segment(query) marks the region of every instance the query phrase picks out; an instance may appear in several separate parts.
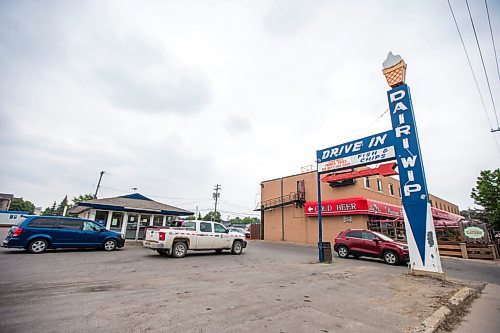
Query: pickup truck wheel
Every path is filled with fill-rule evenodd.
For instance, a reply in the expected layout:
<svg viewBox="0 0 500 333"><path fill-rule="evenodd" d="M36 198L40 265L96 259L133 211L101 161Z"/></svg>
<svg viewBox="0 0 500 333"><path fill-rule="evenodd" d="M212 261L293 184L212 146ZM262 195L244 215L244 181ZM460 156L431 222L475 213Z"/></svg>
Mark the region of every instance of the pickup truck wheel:
<svg viewBox="0 0 500 333"><path fill-rule="evenodd" d="M233 242L232 248L231 250L232 254L239 255L242 253L243 247L242 242L238 240L237 240Z"/></svg>
<svg viewBox="0 0 500 333"><path fill-rule="evenodd" d="M172 256L175 258L180 258L185 257L187 251L187 247L186 243L182 242L175 242L172 248Z"/></svg>

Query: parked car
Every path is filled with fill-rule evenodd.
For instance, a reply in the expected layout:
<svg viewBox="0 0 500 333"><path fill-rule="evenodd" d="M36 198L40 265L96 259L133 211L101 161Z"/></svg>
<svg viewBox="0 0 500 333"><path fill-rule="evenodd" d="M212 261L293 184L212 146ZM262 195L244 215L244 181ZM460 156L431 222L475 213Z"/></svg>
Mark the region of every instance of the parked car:
<svg viewBox="0 0 500 333"><path fill-rule="evenodd" d="M188 250L215 250L218 254L224 250L229 250L236 255L240 255L247 244L244 235L239 233L230 233L222 224L209 221L194 221L185 221L181 228L163 228L155 230L153 229L149 230L143 243L144 247L157 251L161 255L171 254L175 258L181 258L185 256Z"/></svg>
<svg viewBox="0 0 500 333"><path fill-rule="evenodd" d="M125 242L124 235L104 228L93 221L79 218L62 217L58 216L30 216L17 225L12 227L3 241L2 246L8 248L23 248L34 254L39 254L44 252L49 248L101 248L107 251L111 251L123 247Z"/></svg>
<svg viewBox="0 0 500 333"><path fill-rule="evenodd" d="M357 257L363 256L383 259L387 264L396 265L401 262L409 260L409 253L407 244L396 241L382 234L373 231L358 229L350 229L341 232L335 239L334 249L341 258L346 258L350 255Z"/></svg>
<svg viewBox="0 0 500 333"><path fill-rule="evenodd" d="M239 233L244 234L246 238L250 238L250 232L242 228L230 227L228 229L230 233Z"/></svg>

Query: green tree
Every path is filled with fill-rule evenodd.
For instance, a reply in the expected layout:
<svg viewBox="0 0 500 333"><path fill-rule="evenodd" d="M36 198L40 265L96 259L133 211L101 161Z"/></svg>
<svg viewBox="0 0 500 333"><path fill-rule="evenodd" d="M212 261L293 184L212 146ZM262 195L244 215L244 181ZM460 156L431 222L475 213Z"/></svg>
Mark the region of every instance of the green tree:
<svg viewBox="0 0 500 333"><path fill-rule="evenodd" d="M75 197L74 196L72 200L71 207L77 206L76 205L80 202L87 201L96 199L94 195L89 193L85 194L81 194Z"/></svg>
<svg viewBox="0 0 500 333"><path fill-rule="evenodd" d="M476 183L476 187L472 189L471 196L474 199L475 203L483 207L488 219L488 222L497 229L500 228L500 169L498 168L492 171L490 170L485 170L481 171Z"/></svg>
<svg viewBox="0 0 500 333"><path fill-rule="evenodd" d="M212 221L212 217L214 214L213 210L212 212L211 210L210 212L206 214L203 218L204 221ZM220 222L221 220L221 216L220 212L217 212L215 215L215 220L213 221Z"/></svg>
<svg viewBox="0 0 500 333"><path fill-rule="evenodd" d="M241 223L248 224L252 224L254 222L252 218L247 216L248 217L245 217L243 218Z"/></svg>
<svg viewBox="0 0 500 333"><path fill-rule="evenodd" d="M54 201L53 205L51 207L47 207L42 213L42 215L47 216L53 216L55 213L57 206L56 201Z"/></svg>
<svg viewBox="0 0 500 333"><path fill-rule="evenodd" d="M232 224L241 224L242 222L242 221L240 217L236 217L231 219L228 221Z"/></svg>
<svg viewBox="0 0 500 333"><path fill-rule="evenodd" d="M482 209L471 209L467 210L464 210L460 211L460 215L466 219L467 220L477 220L483 222L488 222L488 218L485 211Z"/></svg>
<svg viewBox="0 0 500 333"><path fill-rule="evenodd" d="M69 206L68 205L68 199L66 195L61 202L59 204L56 209L54 213L54 215L58 216L62 216L64 212L65 207Z"/></svg>
<svg viewBox="0 0 500 333"><path fill-rule="evenodd" d="M21 197L19 198L13 198L10 204L9 211L22 211L30 213L28 214L33 214L35 209L35 205L31 202L26 200L26 201Z"/></svg>

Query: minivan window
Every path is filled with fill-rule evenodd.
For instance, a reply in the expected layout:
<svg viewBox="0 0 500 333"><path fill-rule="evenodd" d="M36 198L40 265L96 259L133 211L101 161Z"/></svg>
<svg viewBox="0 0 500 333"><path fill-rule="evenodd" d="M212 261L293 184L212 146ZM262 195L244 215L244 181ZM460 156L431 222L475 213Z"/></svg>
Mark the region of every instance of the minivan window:
<svg viewBox="0 0 500 333"><path fill-rule="evenodd" d="M347 237L359 238L362 238L362 234L361 231L351 231L346 234Z"/></svg>
<svg viewBox="0 0 500 333"><path fill-rule="evenodd" d="M57 223L57 219L47 218L35 218L37 219L33 219L29 224L30 227L41 228L55 228Z"/></svg>
<svg viewBox="0 0 500 333"><path fill-rule="evenodd" d="M84 221L83 224L83 230L88 231L98 231L102 228L96 224L96 223L88 221Z"/></svg>
<svg viewBox="0 0 500 333"><path fill-rule="evenodd" d="M78 220L62 219L59 223L59 227L64 229L77 230L81 230L82 228L82 222Z"/></svg>

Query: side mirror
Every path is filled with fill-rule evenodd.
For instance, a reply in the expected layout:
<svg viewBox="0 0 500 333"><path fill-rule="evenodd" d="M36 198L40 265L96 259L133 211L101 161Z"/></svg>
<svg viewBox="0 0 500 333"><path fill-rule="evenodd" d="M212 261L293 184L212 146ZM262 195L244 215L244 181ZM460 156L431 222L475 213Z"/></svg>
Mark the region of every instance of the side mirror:
<svg viewBox="0 0 500 333"><path fill-rule="evenodd" d="M378 238L373 238L373 241L377 243L379 243L381 240Z"/></svg>
<svg viewBox="0 0 500 333"><path fill-rule="evenodd" d="M225 229L225 233L228 234L229 233L229 229Z"/></svg>
<svg viewBox="0 0 500 333"><path fill-rule="evenodd" d="M100 232L104 232L107 230L104 228L102 228L98 231Z"/></svg>

